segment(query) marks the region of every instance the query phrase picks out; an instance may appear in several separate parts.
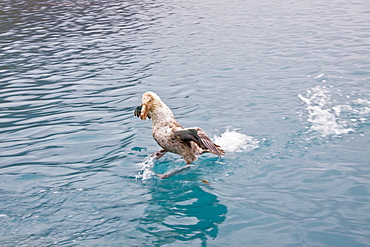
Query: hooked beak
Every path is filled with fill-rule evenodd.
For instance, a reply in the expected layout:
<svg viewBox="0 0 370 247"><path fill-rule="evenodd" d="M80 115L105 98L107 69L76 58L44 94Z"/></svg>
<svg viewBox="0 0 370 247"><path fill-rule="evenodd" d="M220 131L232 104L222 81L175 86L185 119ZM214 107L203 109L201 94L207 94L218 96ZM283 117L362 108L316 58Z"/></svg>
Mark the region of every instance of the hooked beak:
<svg viewBox="0 0 370 247"><path fill-rule="evenodd" d="M140 119L144 121L144 119L145 121L148 115L149 109L149 108L147 104L145 103L144 103L140 106L142 106L140 114Z"/></svg>

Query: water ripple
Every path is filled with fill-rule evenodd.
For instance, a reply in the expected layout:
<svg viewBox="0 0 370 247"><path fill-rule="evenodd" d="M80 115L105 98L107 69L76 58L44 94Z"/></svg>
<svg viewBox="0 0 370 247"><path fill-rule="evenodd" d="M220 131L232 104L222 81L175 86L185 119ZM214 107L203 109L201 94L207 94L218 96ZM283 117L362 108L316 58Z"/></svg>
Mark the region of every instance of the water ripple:
<svg viewBox="0 0 370 247"><path fill-rule="evenodd" d="M333 2L328 0L298 1L200 1L40 0L10 0L0 2L0 237L2 246L46 246L55 245L107 246L183 245L200 246L212 245L289 246L366 246L369 242L369 181L368 177L369 109L369 57L370 45L368 3L363 0ZM133 110L140 102L141 94L148 90L156 91L173 110L182 125L202 127L230 151L221 159L205 155L199 158L191 171L165 180L135 178L138 164L159 147L151 137L151 124L133 117ZM183 165L182 160L170 155L155 163L147 163L155 172ZM226 126L231 126L229 131L222 132Z"/></svg>

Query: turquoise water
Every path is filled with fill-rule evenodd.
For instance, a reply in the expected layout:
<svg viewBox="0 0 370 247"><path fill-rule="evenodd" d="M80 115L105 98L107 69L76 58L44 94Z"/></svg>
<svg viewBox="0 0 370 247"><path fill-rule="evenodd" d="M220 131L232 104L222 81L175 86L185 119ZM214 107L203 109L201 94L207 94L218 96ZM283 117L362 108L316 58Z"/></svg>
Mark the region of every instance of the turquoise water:
<svg viewBox="0 0 370 247"><path fill-rule="evenodd" d="M4 1L0 3L0 246L370 246L370 4L364 0L338 1L321 0L305 1L192 1L88 1ZM165 180L152 176L152 172L163 172L186 165L179 156L168 154L154 163L145 157L160 149L151 136L151 123L142 121L133 115L134 108L140 104L142 92L153 90L170 106L180 123L186 127L199 126L228 152L222 159L209 155L201 156L189 170Z"/></svg>

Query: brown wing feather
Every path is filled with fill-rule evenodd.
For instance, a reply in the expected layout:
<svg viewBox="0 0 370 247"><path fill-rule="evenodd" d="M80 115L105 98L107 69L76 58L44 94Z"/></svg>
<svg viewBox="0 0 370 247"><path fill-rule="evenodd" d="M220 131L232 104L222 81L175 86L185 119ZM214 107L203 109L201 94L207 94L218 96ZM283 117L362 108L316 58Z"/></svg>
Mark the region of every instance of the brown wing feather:
<svg viewBox="0 0 370 247"><path fill-rule="evenodd" d="M203 148L205 148L202 142L200 137L198 135L196 130L194 129L190 129L190 128L188 129L183 129L174 131L174 134L178 137L185 141L192 141L196 143L199 146Z"/></svg>
<svg viewBox="0 0 370 247"><path fill-rule="evenodd" d="M197 128L197 133L200 138L202 142L207 148L209 151L210 152L217 155L217 156L221 157L221 155L224 155L224 151L218 145L214 144L203 130L199 128Z"/></svg>
<svg viewBox="0 0 370 247"><path fill-rule="evenodd" d="M187 128L189 129L185 129L174 131L175 135L186 141L191 141L195 142L198 146L204 149L208 149L208 151L219 156L224 155L224 152L218 145L214 144L203 130L199 128Z"/></svg>

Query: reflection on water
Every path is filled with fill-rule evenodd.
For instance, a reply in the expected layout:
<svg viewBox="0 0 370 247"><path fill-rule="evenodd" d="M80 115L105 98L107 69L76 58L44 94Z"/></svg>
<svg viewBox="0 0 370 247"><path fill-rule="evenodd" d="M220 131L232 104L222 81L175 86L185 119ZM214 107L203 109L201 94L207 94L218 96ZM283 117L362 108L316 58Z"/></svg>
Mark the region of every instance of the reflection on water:
<svg viewBox="0 0 370 247"><path fill-rule="evenodd" d="M150 188L152 197L145 212L145 216L140 222L139 229L143 232L148 234L155 239L149 245L155 245L170 244L179 241L189 242L188 244L202 243L205 247L208 238L216 238L218 234L218 226L226 219L227 207L221 204L215 195L207 191L197 184L191 183L171 182L167 181L160 181Z"/></svg>

